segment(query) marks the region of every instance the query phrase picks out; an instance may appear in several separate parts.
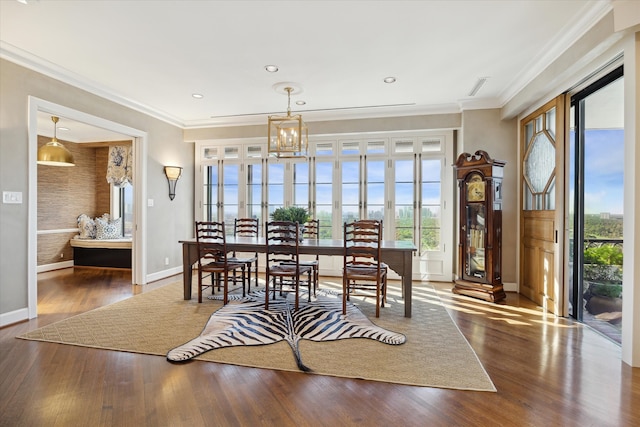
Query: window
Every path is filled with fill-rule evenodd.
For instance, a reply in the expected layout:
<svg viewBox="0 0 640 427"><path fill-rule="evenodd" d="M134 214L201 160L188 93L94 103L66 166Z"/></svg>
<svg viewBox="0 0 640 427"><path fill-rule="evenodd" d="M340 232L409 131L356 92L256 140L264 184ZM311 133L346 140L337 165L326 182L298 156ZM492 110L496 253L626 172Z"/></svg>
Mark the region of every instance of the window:
<svg viewBox="0 0 640 427"><path fill-rule="evenodd" d="M112 218L122 218L122 235L125 237L132 237L133 233L133 186L127 184L122 187L111 186L111 201L112 199L111 214L110 214Z"/></svg>
<svg viewBox="0 0 640 427"><path fill-rule="evenodd" d="M385 239L412 241L419 249L420 262L414 263L418 275L423 279L452 280L452 256L445 251L453 249L453 209L445 207L453 205L453 175L446 173L445 166L453 163L453 132L422 132L411 136L408 132L356 135L341 140L341 135L310 139L310 153L308 159L279 159L267 157L265 140L261 139L221 142L198 142L196 164L202 172L196 179L201 180L203 191L195 209L205 218L212 219L223 217L226 222L233 223L233 218L245 215L261 218L261 225L276 208L293 205L308 208L312 217L320 221L319 238L324 239L342 239L342 223L358 219L383 219ZM451 191L443 191L446 184Z"/></svg>

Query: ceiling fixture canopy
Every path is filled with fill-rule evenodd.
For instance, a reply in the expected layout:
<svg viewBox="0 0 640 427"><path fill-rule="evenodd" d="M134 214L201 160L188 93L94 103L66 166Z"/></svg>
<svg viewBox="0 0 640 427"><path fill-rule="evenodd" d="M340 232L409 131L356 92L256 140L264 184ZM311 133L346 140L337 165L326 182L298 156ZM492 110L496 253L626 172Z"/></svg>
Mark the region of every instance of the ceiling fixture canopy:
<svg viewBox="0 0 640 427"><path fill-rule="evenodd" d="M269 155L275 156L281 158L291 158L306 157L308 148L308 129L303 120L301 115L291 115L290 103L291 93L295 91L294 85L286 84L282 89L287 95L288 99L287 112L287 116L270 115L268 118L268 149ZM275 89L278 91L282 84L278 84Z"/></svg>
<svg viewBox="0 0 640 427"><path fill-rule="evenodd" d="M60 143L58 141L56 137L56 125L59 119L58 117L52 116L51 118L54 123L54 136L51 141L39 148L37 156L37 163L41 165L58 166L75 166L73 155Z"/></svg>

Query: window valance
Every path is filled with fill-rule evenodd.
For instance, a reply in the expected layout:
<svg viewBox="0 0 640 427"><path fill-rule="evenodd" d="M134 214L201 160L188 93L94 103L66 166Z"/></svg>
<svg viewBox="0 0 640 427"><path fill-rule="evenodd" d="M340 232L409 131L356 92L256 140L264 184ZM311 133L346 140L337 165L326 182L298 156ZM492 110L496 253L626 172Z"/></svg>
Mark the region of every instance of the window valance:
<svg viewBox="0 0 640 427"><path fill-rule="evenodd" d="M108 163L106 178L108 183L112 184L117 187L122 187L128 183L133 185L133 154L131 146L111 146L109 150Z"/></svg>

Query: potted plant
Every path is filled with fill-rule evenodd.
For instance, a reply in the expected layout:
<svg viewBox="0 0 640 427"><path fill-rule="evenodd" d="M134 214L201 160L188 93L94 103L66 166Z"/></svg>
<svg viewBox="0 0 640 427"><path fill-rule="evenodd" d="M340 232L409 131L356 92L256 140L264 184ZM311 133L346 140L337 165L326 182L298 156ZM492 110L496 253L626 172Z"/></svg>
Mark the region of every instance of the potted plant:
<svg viewBox="0 0 640 427"><path fill-rule="evenodd" d="M272 220L277 221L290 221L299 224L299 241L303 239L304 228L304 224L311 218L306 208L294 206L289 207L283 207L275 209L271 216Z"/></svg>
<svg viewBox="0 0 640 427"><path fill-rule="evenodd" d="M275 209L271 216L274 221L286 221L297 222L301 227L308 221L310 217L308 212L306 208L299 207L295 206L289 207L283 207Z"/></svg>
<svg viewBox="0 0 640 427"><path fill-rule="evenodd" d="M600 246L602 247L589 248L584 251L584 283L585 291L583 297L586 302L585 309L590 313L594 315L600 315L603 313L620 313L622 310L622 249L618 247L608 246Z"/></svg>

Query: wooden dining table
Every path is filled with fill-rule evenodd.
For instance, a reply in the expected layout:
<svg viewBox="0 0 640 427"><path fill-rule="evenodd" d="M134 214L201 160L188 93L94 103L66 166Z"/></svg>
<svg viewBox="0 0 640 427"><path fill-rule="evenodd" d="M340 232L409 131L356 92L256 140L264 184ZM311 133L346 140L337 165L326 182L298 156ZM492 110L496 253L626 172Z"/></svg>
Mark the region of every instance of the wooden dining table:
<svg viewBox="0 0 640 427"><path fill-rule="evenodd" d="M412 285L412 267L413 253L417 250L413 242L405 241L383 241L381 248L382 261L401 277L405 310L405 317L411 317ZM344 247L343 240L325 239L305 239L300 242L299 249L300 254L332 256L343 256ZM183 274L184 300L190 300L192 293L192 286L193 266L198 260L198 251L196 238L179 241L183 248ZM266 253L266 240L261 237L236 237L230 236L225 238L228 251Z"/></svg>

